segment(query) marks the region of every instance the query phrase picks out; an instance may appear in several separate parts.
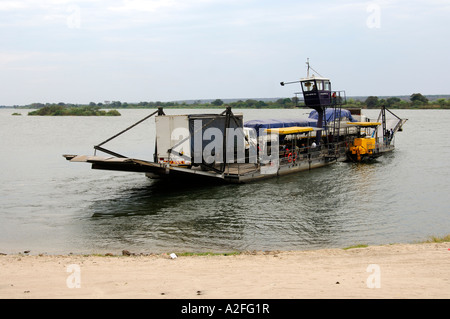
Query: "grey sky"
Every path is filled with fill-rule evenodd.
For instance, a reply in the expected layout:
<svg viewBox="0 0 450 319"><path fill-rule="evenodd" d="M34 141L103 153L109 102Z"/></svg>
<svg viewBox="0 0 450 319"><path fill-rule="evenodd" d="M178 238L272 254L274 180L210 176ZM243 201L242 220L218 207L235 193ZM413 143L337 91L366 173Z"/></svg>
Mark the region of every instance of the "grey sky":
<svg viewBox="0 0 450 319"><path fill-rule="evenodd" d="M250 98L291 97L299 88L292 86L280 87L279 81L294 81L306 75L306 58L310 59L311 65L322 75L331 78L333 89L346 91L347 95L408 95L418 92L425 94L450 94L447 76L450 70L450 19L450 1L344 1L192 0L116 0L112 1L26 0L6 1L0 0L0 82L1 86L0 105L21 105L36 102L88 103L118 100L129 102L216 98Z"/></svg>

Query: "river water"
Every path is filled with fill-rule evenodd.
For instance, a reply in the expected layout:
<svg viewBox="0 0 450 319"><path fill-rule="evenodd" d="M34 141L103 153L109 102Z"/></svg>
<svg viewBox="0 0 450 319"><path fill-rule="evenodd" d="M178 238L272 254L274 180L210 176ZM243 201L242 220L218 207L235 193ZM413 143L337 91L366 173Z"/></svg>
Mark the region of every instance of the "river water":
<svg viewBox="0 0 450 319"><path fill-rule="evenodd" d="M395 138L396 150L371 164L338 163L327 167L248 184L214 186L168 185L145 178L144 174L94 170L87 163L72 163L65 160L63 154L93 155L93 147L150 114L155 110L120 110L121 117L35 117L26 115L28 110L0 109L0 200L0 253L15 253L30 250L31 254L104 253L119 253L124 249L137 253L188 252L225 252L251 250L289 250L343 247L358 244L371 245L420 241L432 235L441 236L450 234L450 144L450 110L395 110L396 115L409 120ZM132 158L152 159L155 137L153 117L104 146ZM308 109L290 110L234 110L244 114L244 119L308 117ZM166 114L199 113L218 113L223 110L166 110ZM368 110L364 113L375 120L378 115L378 110ZM23 116L11 116L18 111Z"/></svg>

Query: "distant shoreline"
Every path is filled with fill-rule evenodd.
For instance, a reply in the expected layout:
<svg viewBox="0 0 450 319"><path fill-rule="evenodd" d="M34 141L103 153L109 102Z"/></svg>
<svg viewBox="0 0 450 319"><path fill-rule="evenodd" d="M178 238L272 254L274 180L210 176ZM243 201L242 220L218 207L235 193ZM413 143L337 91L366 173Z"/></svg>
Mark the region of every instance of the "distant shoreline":
<svg viewBox="0 0 450 319"><path fill-rule="evenodd" d="M184 106L175 106L163 107L163 109L224 109L228 105L219 106L199 106L188 105ZM260 108L240 107L232 107L233 109L252 110L262 109L271 110L275 110L284 109L288 110L299 109L312 110L305 106L299 106L297 107L284 108L278 107L264 107ZM400 108L390 107L390 109L395 110L450 110L450 108L446 108L434 106L430 106L426 107L420 107ZM148 110L154 110L158 107L126 107L128 108L120 107L113 108L111 107L103 107L102 110L137 110L141 109ZM21 110L35 110L30 108L24 107L0 107L0 109ZM352 106L347 106L343 105L342 108L360 108L364 110L376 110L379 108L372 108ZM20 115L19 113L15 115Z"/></svg>
<svg viewBox="0 0 450 319"><path fill-rule="evenodd" d="M279 98L260 98L206 99L169 101L165 102L159 101L125 102L117 101L91 102L86 104L66 103L62 102L56 103L33 103L26 105L0 105L0 108L27 109L39 109L45 107L56 107L60 106L80 108L83 107L98 107L104 109L154 109L158 107L180 109L220 109L229 106L236 109L291 109L304 106L301 99L297 97L287 97ZM450 94L445 94L423 95L419 93L415 93L410 96L405 95L391 96L347 96L343 108L351 108L376 109L382 106L392 109L450 109Z"/></svg>

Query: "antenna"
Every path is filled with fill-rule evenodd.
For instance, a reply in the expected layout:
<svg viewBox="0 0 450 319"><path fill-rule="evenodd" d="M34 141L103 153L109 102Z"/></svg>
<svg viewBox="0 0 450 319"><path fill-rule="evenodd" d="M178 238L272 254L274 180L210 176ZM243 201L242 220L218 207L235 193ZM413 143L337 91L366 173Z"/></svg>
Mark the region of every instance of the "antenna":
<svg viewBox="0 0 450 319"><path fill-rule="evenodd" d="M307 63L306 61L307 67L307 78L309 78L309 71L310 69L314 72L321 77L323 77L322 75L311 67L309 62L309 58L307 58Z"/></svg>
<svg viewBox="0 0 450 319"><path fill-rule="evenodd" d="M307 58L307 63L306 61L307 69L307 78L309 78L310 69L314 72L321 77L324 77L321 75L311 67L309 62L309 58ZM280 85L283 86L287 84L299 83L302 81L294 81L292 82L280 82Z"/></svg>
<svg viewBox="0 0 450 319"><path fill-rule="evenodd" d="M309 78L309 68L310 70L309 58L307 58L307 63L306 61L307 67L307 78Z"/></svg>

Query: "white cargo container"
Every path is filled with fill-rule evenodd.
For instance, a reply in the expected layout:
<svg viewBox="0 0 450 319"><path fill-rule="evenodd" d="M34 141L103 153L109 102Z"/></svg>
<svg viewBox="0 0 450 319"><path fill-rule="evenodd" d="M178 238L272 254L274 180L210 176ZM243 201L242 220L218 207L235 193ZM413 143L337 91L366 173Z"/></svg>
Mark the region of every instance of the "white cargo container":
<svg viewBox="0 0 450 319"><path fill-rule="evenodd" d="M169 163L173 165L191 165L191 142L189 130L189 119L188 115L166 115L164 116L159 116L155 117L156 129L156 156L158 163Z"/></svg>

